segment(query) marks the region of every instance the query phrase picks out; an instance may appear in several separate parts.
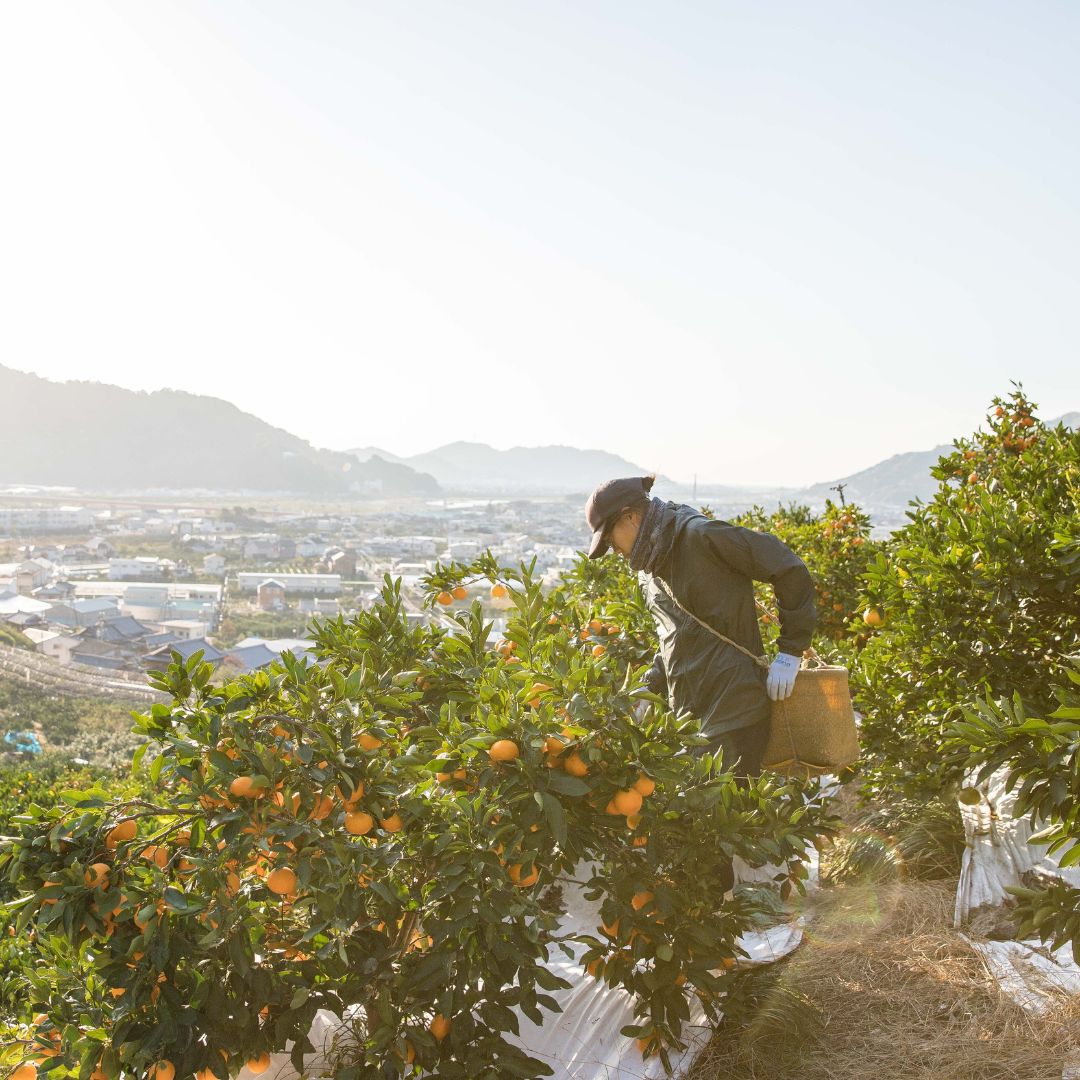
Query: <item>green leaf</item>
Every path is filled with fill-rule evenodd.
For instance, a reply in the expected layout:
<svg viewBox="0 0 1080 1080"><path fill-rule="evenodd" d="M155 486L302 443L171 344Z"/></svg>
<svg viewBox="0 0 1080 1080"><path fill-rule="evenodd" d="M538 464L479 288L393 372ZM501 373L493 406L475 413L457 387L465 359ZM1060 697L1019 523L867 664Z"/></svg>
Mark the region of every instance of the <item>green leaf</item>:
<svg viewBox="0 0 1080 1080"><path fill-rule="evenodd" d="M579 796L588 794L592 789L584 780L553 769L549 775L548 779L550 787L564 794L571 796Z"/></svg>

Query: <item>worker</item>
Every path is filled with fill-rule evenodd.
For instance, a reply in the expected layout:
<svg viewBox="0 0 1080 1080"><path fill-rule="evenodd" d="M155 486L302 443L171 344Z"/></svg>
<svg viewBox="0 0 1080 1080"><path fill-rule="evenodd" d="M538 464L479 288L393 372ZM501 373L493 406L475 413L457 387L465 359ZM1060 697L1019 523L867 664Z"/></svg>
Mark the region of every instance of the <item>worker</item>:
<svg viewBox="0 0 1080 1080"><path fill-rule="evenodd" d="M612 479L596 487L586 503L586 519L593 536L587 557L597 559L613 548L637 572L659 636L659 649L645 679L649 690L666 696L674 713L697 716L710 743L701 751L713 754L720 748L725 769L740 762L736 776L743 779L760 774L770 731L771 700L783 700L791 695L804 651L809 647L816 618L812 579L804 562L776 536L711 518L691 506L650 496L655 476ZM754 581L769 582L774 591L779 617L778 652L766 670L750 656L722 640L697 619L760 658L764 652L755 609Z"/></svg>

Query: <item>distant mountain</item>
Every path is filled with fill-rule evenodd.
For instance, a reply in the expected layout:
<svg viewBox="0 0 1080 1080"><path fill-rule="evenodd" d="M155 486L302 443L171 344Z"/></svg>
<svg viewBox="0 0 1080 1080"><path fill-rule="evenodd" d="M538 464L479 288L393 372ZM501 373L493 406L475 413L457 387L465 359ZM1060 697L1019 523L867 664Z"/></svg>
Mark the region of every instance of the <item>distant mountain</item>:
<svg viewBox="0 0 1080 1080"><path fill-rule="evenodd" d="M795 502L821 503L827 498L837 499L837 493L832 488L841 483L845 485L844 498L871 509L902 508L916 498L929 501L939 484L929 473L940 457L953 452L953 444L942 444L930 450L900 453L868 468L839 479L813 485L795 493ZM1060 423L1074 430L1080 428L1080 412L1073 411L1046 422L1048 426L1055 427Z"/></svg>
<svg viewBox="0 0 1080 1080"><path fill-rule="evenodd" d="M609 452L564 446L516 447L501 452L483 443L458 441L421 454L400 459L371 447L350 451L358 460L365 461L380 456L431 475L446 490L464 493L556 494L586 492L608 478L623 476L646 475L650 470Z"/></svg>
<svg viewBox="0 0 1080 1080"><path fill-rule="evenodd" d="M386 460L378 453L374 453L366 460L358 464L361 482L367 490L385 495L410 496L438 496L441 492L440 484L429 474L420 472L397 460Z"/></svg>
<svg viewBox="0 0 1080 1080"><path fill-rule="evenodd" d="M387 462L402 464L407 460L380 448L372 447L365 447L346 450L344 453L351 455L362 462L367 462L373 457L378 457Z"/></svg>
<svg viewBox="0 0 1080 1080"><path fill-rule="evenodd" d="M359 462L352 455L321 449L218 398L169 389L145 392L84 380L56 382L0 365L0 400L3 404L3 451L0 455L0 483L60 484L99 490L198 489L230 491L284 491L302 494L437 494L436 482L398 464L382 461Z"/></svg>

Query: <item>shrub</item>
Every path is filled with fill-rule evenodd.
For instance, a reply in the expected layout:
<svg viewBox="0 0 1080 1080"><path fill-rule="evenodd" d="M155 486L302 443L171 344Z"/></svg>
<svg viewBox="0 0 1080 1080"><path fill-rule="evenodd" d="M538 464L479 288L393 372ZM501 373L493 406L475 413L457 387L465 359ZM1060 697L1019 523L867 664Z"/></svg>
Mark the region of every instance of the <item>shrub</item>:
<svg viewBox="0 0 1080 1080"><path fill-rule="evenodd" d="M586 866L606 926L580 940L589 972L634 994L638 1021L624 1030L666 1061L695 993L713 1017L738 935L756 913L751 899L719 904L730 858L777 863L783 893L803 888L805 847L837 825L799 785L766 778L744 788L694 749L704 742L693 719L677 720L639 685L637 627L624 634L587 594L585 567L573 585L546 598L528 571L502 572L487 555L468 567L440 567L428 582L430 596L478 578L507 589L513 607L504 643L491 650L479 602L448 616L452 626L410 626L397 584L389 580L371 611L318 623L316 665L284 656L280 665L215 687L198 654L155 677L171 700L140 715L139 726L156 752L148 768L154 795L117 800L101 787L61 794L64 806L32 806L16 817L0 852L0 872L22 895L7 905L20 933L33 929L53 952L50 969L31 981L21 1018L39 1009L64 1036L60 1061L110 1077L139 1074L164 1057L181 1077L203 1068L232 1076L246 1060L292 1041L298 1065L316 1009L365 1009L339 1053L341 1075L372 1078L435 1069L443 1077L539 1076L549 1072L504 1037L516 1029L512 1005L537 1021L556 1006L548 992L566 985L544 966L552 951L570 945L542 891L562 873ZM10 1038L9 1062L36 1051Z"/></svg>
<svg viewBox="0 0 1080 1080"><path fill-rule="evenodd" d="M965 704L1018 691L1035 711L1053 704L1049 676L1053 661L1077 641L1080 623L1076 592L1080 563L1080 542L1076 522L1076 495L1080 481L1080 434L1062 427L1049 428L1037 418L1034 406L1018 387L1007 399L997 398L988 418L989 429L957 442L932 470L940 485L932 500L909 511L910 522L893 535L887 554L878 554L866 575L868 604L880 610L883 620L861 653L852 686L862 712L865 791L885 799L900 793L919 800L954 789L964 764L963 757L941 753L948 725L960 719Z"/></svg>

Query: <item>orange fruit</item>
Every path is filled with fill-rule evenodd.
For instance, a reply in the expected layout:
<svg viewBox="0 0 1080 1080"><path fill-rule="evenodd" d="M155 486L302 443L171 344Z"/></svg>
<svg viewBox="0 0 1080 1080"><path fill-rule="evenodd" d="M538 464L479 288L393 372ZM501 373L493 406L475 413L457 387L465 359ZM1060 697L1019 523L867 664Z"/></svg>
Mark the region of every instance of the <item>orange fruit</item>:
<svg viewBox="0 0 1080 1080"><path fill-rule="evenodd" d="M607 803L605 809L605 813L614 816L618 816L622 813L617 807L614 798Z"/></svg>
<svg viewBox="0 0 1080 1080"><path fill-rule="evenodd" d="M599 644L595 644L591 650L593 656L598 658L603 656L606 652L606 646Z"/></svg>
<svg viewBox="0 0 1080 1080"><path fill-rule="evenodd" d="M344 822L346 830L353 835L365 835L370 832L374 825L374 818L368 813L361 811L354 811L346 814Z"/></svg>
<svg viewBox="0 0 1080 1080"><path fill-rule="evenodd" d="M142 857L154 862L159 869L164 869L169 861L169 853L168 849L162 846L154 845L148 845L142 852Z"/></svg>
<svg viewBox="0 0 1080 1080"><path fill-rule="evenodd" d="M632 839L632 846L637 847L642 847L648 845L648 837L643 835L641 836L637 836Z"/></svg>
<svg viewBox="0 0 1080 1080"><path fill-rule="evenodd" d="M373 751L383 747L383 741L370 733L364 732L358 736L357 741L362 750L369 751Z"/></svg>
<svg viewBox="0 0 1080 1080"><path fill-rule="evenodd" d="M137 831L137 822L133 819L128 818L119 822L110 830L106 836L106 846L111 849L121 842L129 841L135 838Z"/></svg>
<svg viewBox="0 0 1080 1080"><path fill-rule="evenodd" d="M160 1059L152 1068L150 1072L151 1080L174 1080L175 1076L175 1067L171 1061L167 1059Z"/></svg>
<svg viewBox="0 0 1080 1080"><path fill-rule="evenodd" d="M565 748L565 744L559 736L549 736L545 738L544 747L545 753L552 755L558 755Z"/></svg>
<svg viewBox="0 0 1080 1080"><path fill-rule="evenodd" d="M968 475L967 479L969 484L974 484L978 482L979 476L977 472L973 471Z"/></svg>
<svg viewBox="0 0 1080 1080"><path fill-rule="evenodd" d="M436 598L437 602L443 606L447 606L453 604L453 595L449 592L444 590L439 592Z"/></svg>
<svg viewBox="0 0 1080 1080"><path fill-rule="evenodd" d="M500 583L496 583L492 587L490 591L491 598L500 599L504 598L509 594L506 586Z"/></svg>
<svg viewBox="0 0 1080 1080"><path fill-rule="evenodd" d="M563 760L563 768L569 774L576 777L584 777L588 772L588 765L576 750Z"/></svg>
<svg viewBox="0 0 1080 1080"><path fill-rule="evenodd" d="M632 787L626 790L617 791L612 800L617 812L628 816L636 814L641 809L643 798L640 792Z"/></svg>
<svg viewBox="0 0 1080 1080"><path fill-rule="evenodd" d="M253 786L253 777L245 775L236 778L230 783L229 790L234 797L238 797L255 798L262 794L264 788L257 788Z"/></svg>
<svg viewBox="0 0 1080 1080"><path fill-rule="evenodd" d="M290 895L296 892L298 881L297 874L290 868L283 866L275 869L267 876L266 883L270 891L278 895Z"/></svg>
<svg viewBox="0 0 1080 1080"><path fill-rule="evenodd" d="M507 739L501 739L494 742L488 751L489 756L493 761L500 762L505 762L514 760L519 757L520 751L517 745L514 741Z"/></svg>
<svg viewBox="0 0 1080 1080"><path fill-rule="evenodd" d="M618 625L614 624L610 624L607 628L607 632L608 636L613 636L617 635L621 633L621 629Z"/></svg>
<svg viewBox="0 0 1080 1080"><path fill-rule="evenodd" d="M11 1073L10 1080L35 1080L39 1072L35 1064L23 1064L18 1067Z"/></svg>
<svg viewBox="0 0 1080 1080"><path fill-rule="evenodd" d="M332 799L325 795L319 795L312 810L308 816L309 820L321 821L329 817L334 812L334 803Z"/></svg>
<svg viewBox="0 0 1080 1080"><path fill-rule="evenodd" d="M529 692L529 705L534 708L540 706L540 694L553 689L549 684L537 682L533 684Z"/></svg>
<svg viewBox="0 0 1080 1080"><path fill-rule="evenodd" d="M620 923L620 919L616 918L613 924L609 925L602 923L601 928L604 934L612 938L617 937Z"/></svg>
<svg viewBox="0 0 1080 1080"><path fill-rule="evenodd" d="M595 978L600 978L603 972L604 966L603 959L597 958L587 964L586 967L588 974Z"/></svg>
<svg viewBox="0 0 1080 1080"><path fill-rule="evenodd" d="M252 1073L257 1075L266 1071L269 1067L271 1063L269 1053L264 1052L246 1061L246 1066Z"/></svg>
<svg viewBox="0 0 1080 1080"><path fill-rule="evenodd" d="M650 891L641 891L632 896L631 905L635 911L639 911L654 899L654 894Z"/></svg>
<svg viewBox="0 0 1080 1080"><path fill-rule="evenodd" d="M380 820L380 825L383 830L390 833L395 833L401 830L403 826L403 821L399 814L395 812L387 818Z"/></svg>
<svg viewBox="0 0 1080 1080"><path fill-rule="evenodd" d="M96 862L91 865L84 875L85 884L90 888L103 888L107 885L110 869L109 865L101 862Z"/></svg>
<svg viewBox="0 0 1080 1080"><path fill-rule="evenodd" d="M873 627L882 625L884 621L884 615L880 608L875 607L871 607L866 609L863 615L863 619L866 624Z"/></svg>
<svg viewBox="0 0 1080 1080"><path fill-rule="evenodd" d="M511 880L516 886L523 888L530 887L538 881L539 875L539 870L534 866L531 873L523 876L522 871L522 864L514 864L509 867L508 873Z"/></svg>
<svg viewBox="0 0 1080 1080"><path fill-rule="evenodd" d="M468 594L467 589L463 586L457 586L452 591L452 596L454 600L462 601L466 599Z"/></svg>
<svg viewBox="0 0 1080 1080"><path fill-rule="evenodd" d="M644 797L648 797L654 792L656 785L655 781L643 773L632 785L633 789Z"/></svg>
<svg viewBox="0 0 1080 1080"><path fill-rule="evenodd" d="M234 896L238 893L241 886L241 881L238 875L235 871L229 871L226 878L226 891L230 896Z"/></svg>
<svg viewBox="0 0 1080 1080"><path fill-rule="evenodd" d="M337 794L347 809L353 809L355 806L364 795L365 789L363 782L357 782L352 792L348 794L339 786L335 789Z"/></svg>
<svg viewBox="0 0 1080 1080"><path fill-rule="evenodd" d="M588 627L593 634L598 635L603 631L603 624L601 620L596 618L589 620Z"/></svg>
<svg viewBox="0 0 1080 1080"><path fill-rule="evenodd" d="M436 1040L441 1042L449 1033L451 1026L451 1021L441 1014L436 1013L429 1025L429 1029L431 1033Z"/></svg>

